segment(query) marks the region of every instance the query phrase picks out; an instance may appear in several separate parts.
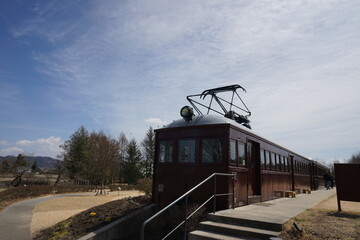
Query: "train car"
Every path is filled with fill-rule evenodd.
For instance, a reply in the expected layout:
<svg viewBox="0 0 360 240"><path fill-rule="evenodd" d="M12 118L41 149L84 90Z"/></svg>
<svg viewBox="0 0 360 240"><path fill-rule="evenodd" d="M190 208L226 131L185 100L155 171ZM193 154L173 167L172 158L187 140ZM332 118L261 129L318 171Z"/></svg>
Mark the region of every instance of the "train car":
<svg viewBox="0 0 360 240"><path fill-rule="evenodd" d="M193 115L191 106L186 106L180 111L183 118L175 121L162 128L155 130L155 153L153 187L153 202L163 204L169 203L196 185L207 177L214 173L233 173L235 177L234 187L229 179L223 178L217 182L217 192L222 193L229 192L231 188L235 188L235 199L234 203L228 199L219 202L221 208L229 207L233 204L239 206L281 197L285 191L295 191L299 193L304 189L315 189L316 185L315 177L319 177L324 168L317 163L269 140L254 132L250 127L246 117L237 114L233 111L215 115L205 114ZM233 85L225 87L207 90L199 95L204 97L204 93L209 93L218 101L216 94L220 92L230 91L235 92L239 85ZM212 191L212 186L207 186L193 197L193 201L201 201L207 198ZM236 122L236 118L242 118Z"/></svg>

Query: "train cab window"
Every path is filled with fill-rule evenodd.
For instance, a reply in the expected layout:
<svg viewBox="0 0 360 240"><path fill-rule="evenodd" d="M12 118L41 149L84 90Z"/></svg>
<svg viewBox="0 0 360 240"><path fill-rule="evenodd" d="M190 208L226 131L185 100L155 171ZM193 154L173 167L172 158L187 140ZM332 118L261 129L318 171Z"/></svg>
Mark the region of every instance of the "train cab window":
<svg viewBox="0 0 360 240"><path fill-rule="evenodd" d="M241 142L238 142L238 164L241 166L246 166L245 148L245 144Z"/></svg>
<svg viewBox="0 0 360 240"><path fill-rule="evenodd" d="M159 151L159 162L165 163L172 162L173 160L173 142L171 141L162 141L160 142Z"/></svg>
<svg viewBox="0 0 360 240"><path fill-rule="evenodd" d="M205 163L221 163L222 161L222 147L220 139L216 138L212 139L203 139L202 142L202 162Z"/></svg>
<svg viewBox="0 0 360 240"><path fill-rule="evenodd" d="M236 164L236 141L232 140L230 142L230 163L232 164Z"/></svg>
<svg viewBox="0 0 360 240"><path fill-rule="evenodd" d="M184 140L179 140L178 151L178 161L181 163L194 163L195 161L195 139L182 139Z"/></svg>
<svg viewBox="0 0 360 240"><path fill-rule="evenodd" d="M264 169L266 168L265 156L265 152L262 148L260 151L261 168Z"/></svg>

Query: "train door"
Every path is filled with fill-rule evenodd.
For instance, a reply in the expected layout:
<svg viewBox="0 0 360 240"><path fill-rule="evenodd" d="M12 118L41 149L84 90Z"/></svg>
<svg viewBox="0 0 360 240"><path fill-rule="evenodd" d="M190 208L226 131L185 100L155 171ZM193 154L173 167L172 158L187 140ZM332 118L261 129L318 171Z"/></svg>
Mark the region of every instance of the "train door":
<svg viewBox="0 0 360 240"><path fill-rule="evenodd" d="M260 157L260 144L256 142L250 141L248 141L247 145L247 149L248 171L248 197L249 203L261 201L261 178Z"/></svg>

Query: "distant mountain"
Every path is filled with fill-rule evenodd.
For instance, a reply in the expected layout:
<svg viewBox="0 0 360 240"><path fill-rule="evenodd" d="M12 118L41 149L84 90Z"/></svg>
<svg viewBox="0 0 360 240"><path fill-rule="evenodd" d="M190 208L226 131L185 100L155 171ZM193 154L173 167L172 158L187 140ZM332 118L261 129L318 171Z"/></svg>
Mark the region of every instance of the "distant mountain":
<svg viewBox="0 0 360 240"><path fill-rule="evenodd" d="M26 160L29 162L30 166L36 161L39 168L42 169L51 169L55 168L55 165L58 160L50 157L44 157L38 156L34 157L30 156L26 156ZM8 156L4 157L0 156L0 164L3 160L8 159L15 162L16 158L15 156Z"/></svg>

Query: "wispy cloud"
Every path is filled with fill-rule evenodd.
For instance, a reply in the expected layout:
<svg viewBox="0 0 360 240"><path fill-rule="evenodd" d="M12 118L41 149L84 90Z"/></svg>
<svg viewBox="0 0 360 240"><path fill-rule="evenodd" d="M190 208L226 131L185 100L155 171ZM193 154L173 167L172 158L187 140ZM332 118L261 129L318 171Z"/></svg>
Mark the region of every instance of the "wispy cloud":
<svg viewBox="0 0 360 240"><path fill-rule="evenodd" d="M178 117L180 107L186 104L185 96L210 88L237 83L249 90L243 97L253 114L251 118L253 128L276 141L284 141L284 145L309 152L314 151L315 145L301 143L300 139L305 139L313 133L331 140L331 132L340 137L341 133L347 133L348 145L355 145L357 131L347 132L345 128L360 129L357 119L360 107L352 103L360 101L357 91L360 87L360 82L356 80L360 74L358 66L360 59L359 37L360 4L353 1L220 1L170 1L160 0L155 2L133 1L123 1L91 2L78 6L74 3L53 2L40 4L34 7L35 17L13 31L16 38L32 35L47 41L52 47L33 51L40 72L47 76L48 81L56 85L48 93L61 109L76 108L90 118L96 126L115 132L126 131L139 137L146 132L147 124L162 124ZM325 148L334 147L328 142L319 137L316 141Z"/></svg>

